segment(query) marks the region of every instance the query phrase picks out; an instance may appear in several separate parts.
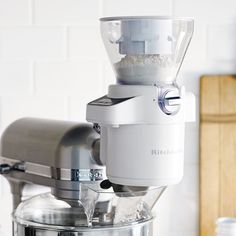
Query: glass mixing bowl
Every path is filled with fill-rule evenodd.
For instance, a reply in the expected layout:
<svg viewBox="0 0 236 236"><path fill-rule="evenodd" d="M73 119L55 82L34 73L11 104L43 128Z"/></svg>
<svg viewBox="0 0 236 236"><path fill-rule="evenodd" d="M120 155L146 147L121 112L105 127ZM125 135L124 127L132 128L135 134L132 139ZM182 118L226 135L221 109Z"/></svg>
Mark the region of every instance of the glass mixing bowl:
<svg viewBox="0 0 236 236"><path fill-rule="evenodd" d="M44 227L52 229L75 230L79 230L88 228L115 227L128 225L148 221L153 218L153 214L152 210L161 194L164 190L164 188L154 188L143 191L127 192L115 192L111 189L105 190L100 188L98 184L82 184L80 199L77 200L59 199L49 193L41 194L22 202L17 208L13 215L14 221L23 225L27 225Z"/></svg>

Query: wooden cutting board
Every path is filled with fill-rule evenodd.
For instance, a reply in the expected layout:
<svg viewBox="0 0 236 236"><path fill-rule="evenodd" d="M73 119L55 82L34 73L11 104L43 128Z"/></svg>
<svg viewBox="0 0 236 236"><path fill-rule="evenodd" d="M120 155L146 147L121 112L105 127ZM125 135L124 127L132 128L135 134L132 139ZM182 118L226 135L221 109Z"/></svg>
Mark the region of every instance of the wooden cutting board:
<svg viewBox="0 0 236 236"><path fill-rule="evenodd" d="M218 217L229 216L236 217L236 76L204 76L201 78L200 91L200 232L201 236L211 236L215 235L215 222Z"/></svg>

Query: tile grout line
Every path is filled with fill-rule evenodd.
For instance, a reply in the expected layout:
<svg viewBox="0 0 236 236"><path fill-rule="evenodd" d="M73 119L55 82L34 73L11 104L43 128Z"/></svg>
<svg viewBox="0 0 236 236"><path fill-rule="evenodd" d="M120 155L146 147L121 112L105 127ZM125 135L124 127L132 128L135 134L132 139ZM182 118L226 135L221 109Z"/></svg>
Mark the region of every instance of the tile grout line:
<svg viewBox="0 0 236 236"><path fill-rule="evenodd" d="M29 89L30 95L33 96L36 94L36 85L35 78L36 80L35 76L36 78L35 73L35 63L34 61L30 61L29 64Z"/></svg>
<svg viewBox="0 0 236 236"><path fill-rule="evenodd" d="M33 10L35 10L34 6L35 8L35 4L34 0L28 0L29 2L28 1L29 7L29 21L31 26L33 26L35 23L35 11Z"/></svg>
<svg viewBox="0 0 236 236"><path fill-rule="evenodd" d="M99 0L99 8L98 12L99 14L99 18L103 17L103 1L101 0Z"/></svg>
<svg viewBox="0 0 236 236"><path fill-rule="evenodd" d="M99 66L99 76L98 74L100 82L98 83L100 84L99 93L103 93L103 91L104 91L108 88L104 88L106 87L104 83L105 82L105 78L104 73L105 75L104 70L104 66L103 62L97 62L99 63L98 68Z"/></svg>
<svg viewBox="0 0 236 236"><path fill-rule="evenodd" d="M63 39L64 43L63 48L64 46L63 51L64 57L65 61L66 61L70 60L69 43L69 27L68 25L64 25L63 27L62 25L63 31Z"/></svg>
<svg viewBox="0 0 236 236"><path fill-rule="evenodd" d="M66 103L65 101L66 105L66 110L65 108L67 115L66 119L69 120L71 120L71 106L70 108L71 97L69 96L66 97Z"/></svg>
<svg viewBox="0 0 236 236"><path fill-rule="evenodd" d="M0 96L0 129L1 133L0 131L1 135L3 131L2 129L2 125L3 117L2 118L3 114L2 103L2 97L4 96ZM0 186L1 184L0 189L0 199L3 198L4 194L4 188L3 184L4 186L4 181L2 175L0 178Z"/></svg>
<svg viewBox="0 0 236 236"><path fill-rule="evenodd" d="M2 117L3 113L2 104L2 100L3 96L1 94L0 99L0 133L1 135L3 130L2 129L2 124L3 118Z"/></svg>
<svg viewBox="0 0 236 236"><path fill-rule="evenodd" d="M174 14L175 10L175 0L171 0L171 12L172 16L176 15Z"/></svg>

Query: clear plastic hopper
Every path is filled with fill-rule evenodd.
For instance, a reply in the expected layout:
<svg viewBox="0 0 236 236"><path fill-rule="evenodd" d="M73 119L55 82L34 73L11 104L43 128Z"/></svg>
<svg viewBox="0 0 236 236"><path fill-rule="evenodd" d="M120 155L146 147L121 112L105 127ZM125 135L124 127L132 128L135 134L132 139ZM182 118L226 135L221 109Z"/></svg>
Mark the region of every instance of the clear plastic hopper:
<svg viewBox="0 0 236 236"><path fill-rule="evenodd" d="M193 33L193 20L188 18L153 17L113 17L109 18L101 18L101 29L103 40L114 69L119 84L151 85L170 84L174 83L179 69L183 60L186 51Z"/></svg>

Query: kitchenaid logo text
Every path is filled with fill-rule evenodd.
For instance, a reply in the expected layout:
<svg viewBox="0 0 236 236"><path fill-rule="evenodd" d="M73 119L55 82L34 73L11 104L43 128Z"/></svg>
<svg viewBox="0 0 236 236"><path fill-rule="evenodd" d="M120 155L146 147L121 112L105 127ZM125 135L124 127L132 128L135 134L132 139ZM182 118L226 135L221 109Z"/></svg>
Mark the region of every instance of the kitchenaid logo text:
<svg viewBox="0 0 236 236"><path fill-rule="evenodd" d="M183 150L179 149L152 149L151 151L151 155L154 156L164 156L176 154L179 154L183 153Z"/></svg>

